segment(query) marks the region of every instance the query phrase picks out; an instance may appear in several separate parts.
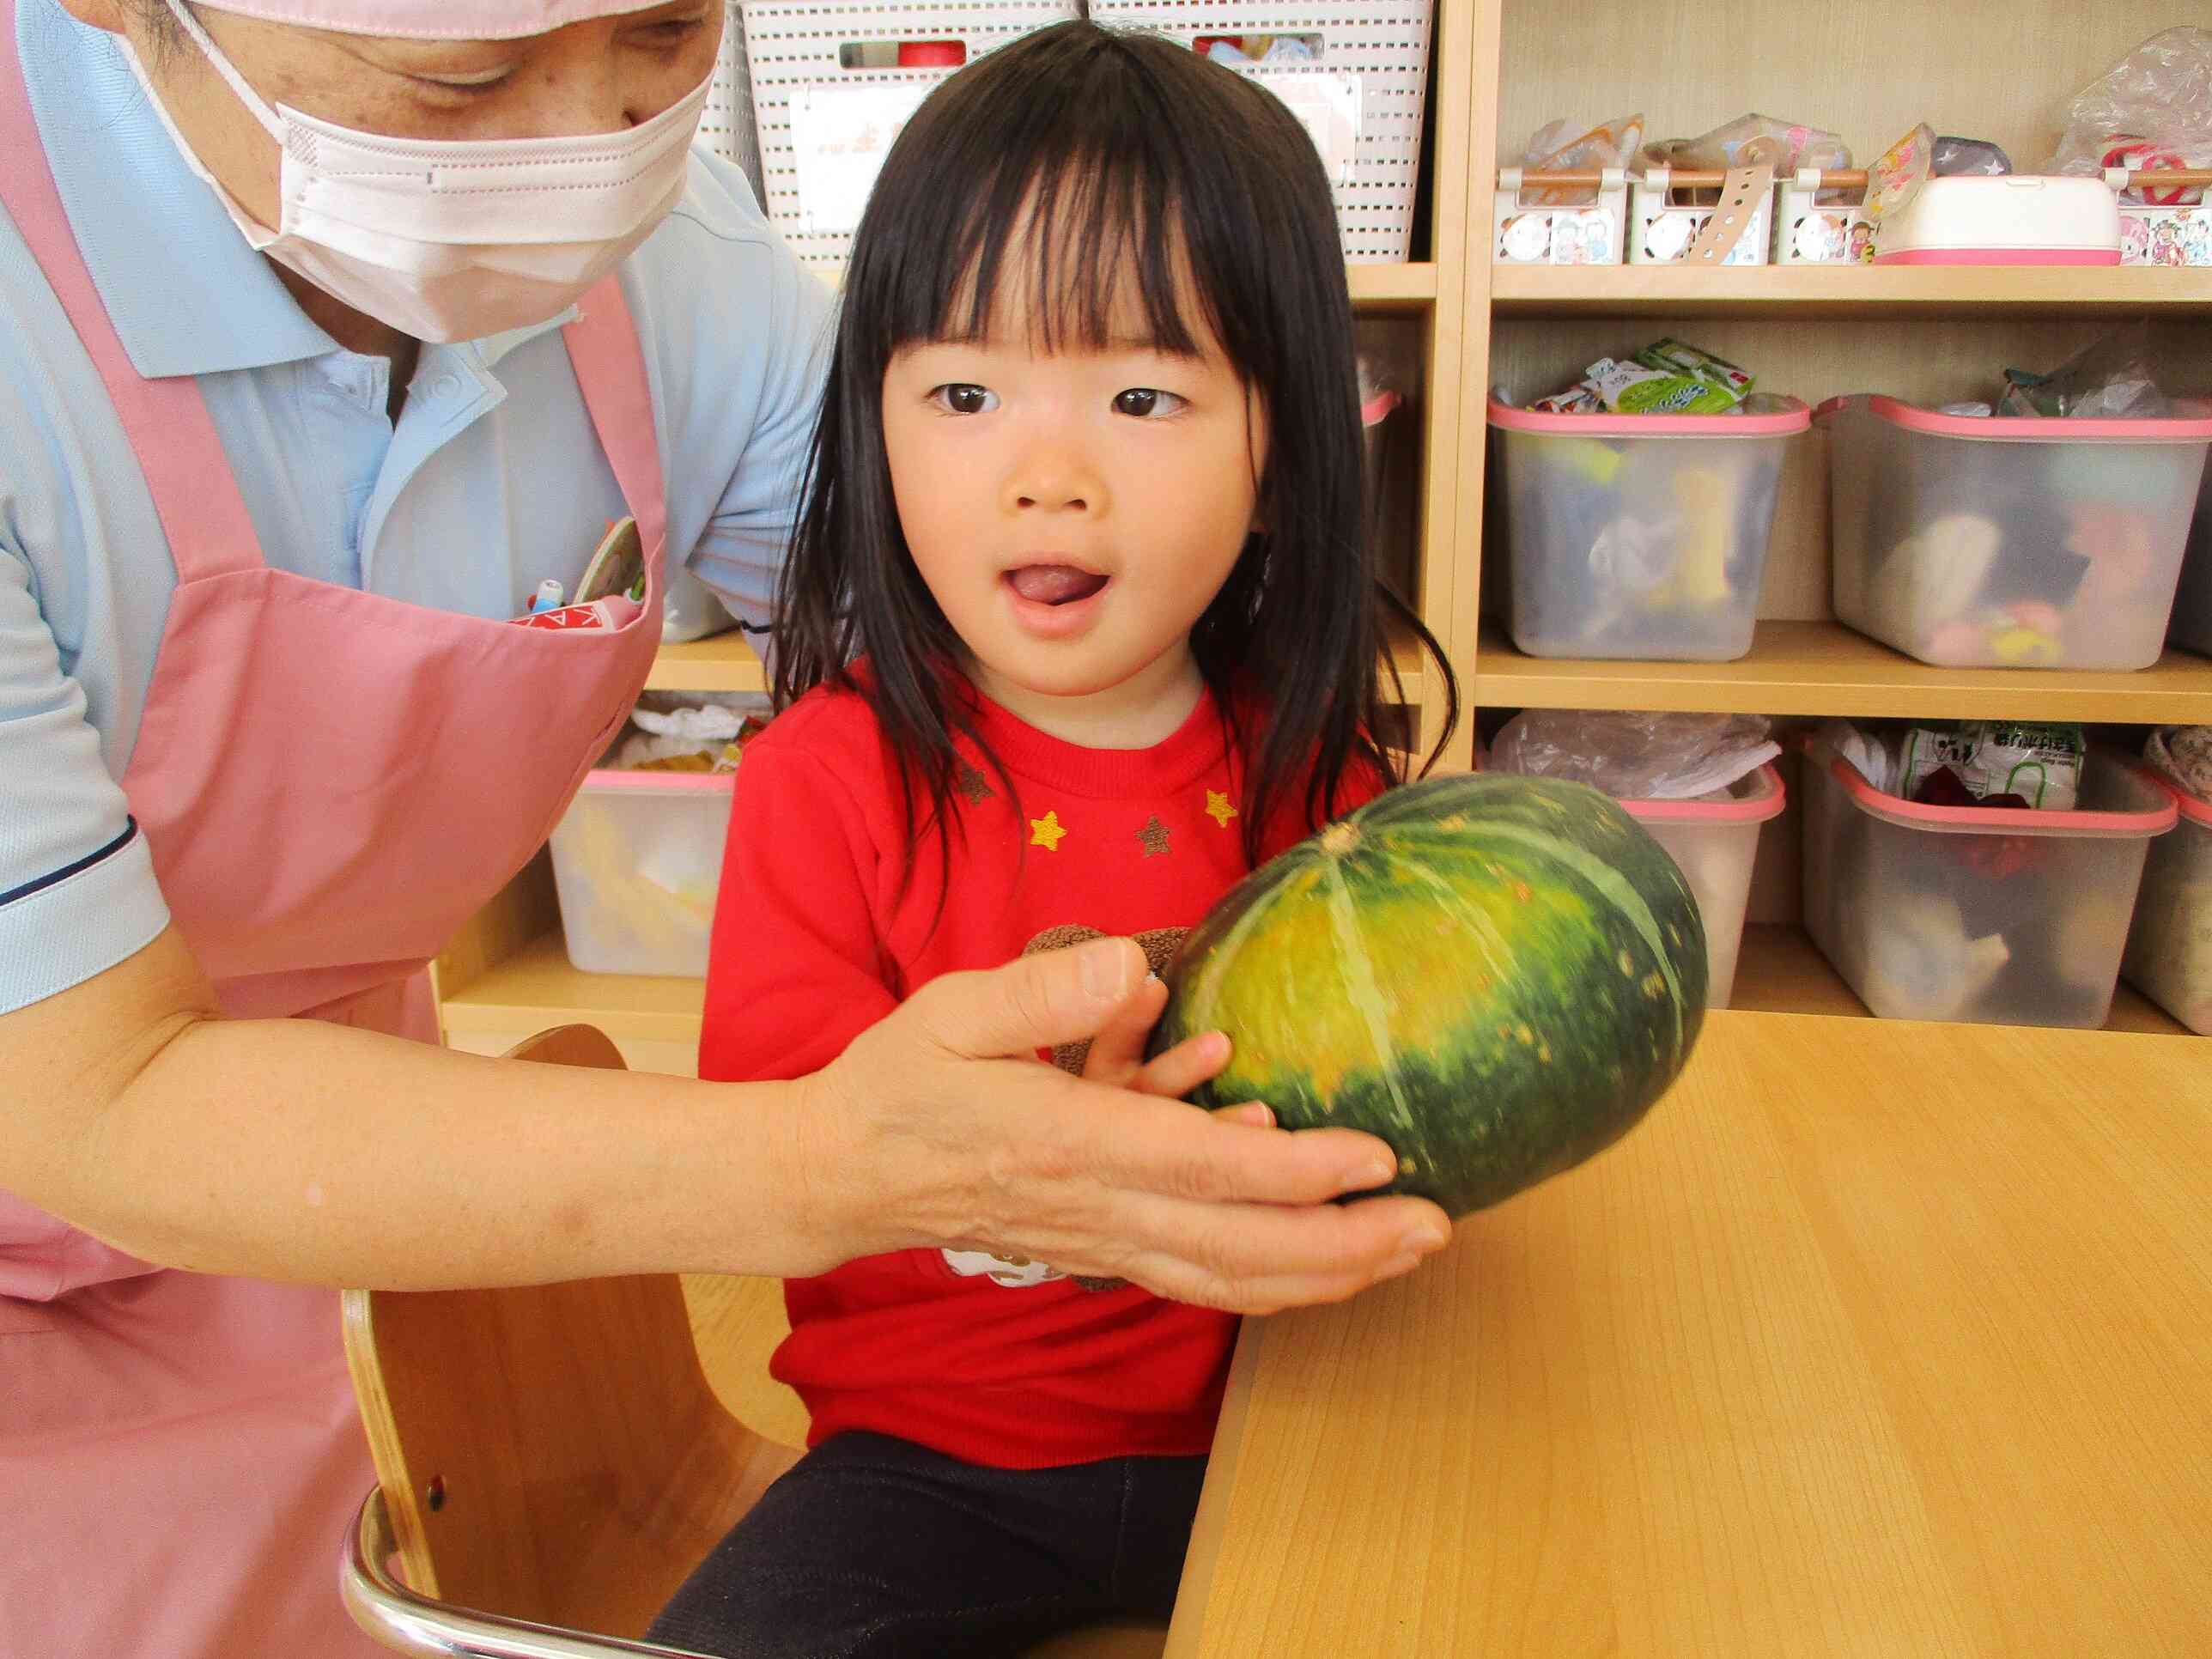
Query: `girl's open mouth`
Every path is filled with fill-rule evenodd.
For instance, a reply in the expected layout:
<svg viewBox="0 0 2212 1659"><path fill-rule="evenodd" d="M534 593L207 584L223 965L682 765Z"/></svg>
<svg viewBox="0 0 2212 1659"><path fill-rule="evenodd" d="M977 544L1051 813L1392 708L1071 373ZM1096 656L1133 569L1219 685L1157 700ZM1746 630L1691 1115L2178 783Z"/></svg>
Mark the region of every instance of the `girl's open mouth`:
<svg viewBox="0 0 2212 1659"><path fill-rule="evenodd" d="M1056 607L1091 598L1103 589L1109 579L1105 575L1065 564L1035 564L1018 567L1008 572L1003 579L1019 598L1030 603Z"/></svg>

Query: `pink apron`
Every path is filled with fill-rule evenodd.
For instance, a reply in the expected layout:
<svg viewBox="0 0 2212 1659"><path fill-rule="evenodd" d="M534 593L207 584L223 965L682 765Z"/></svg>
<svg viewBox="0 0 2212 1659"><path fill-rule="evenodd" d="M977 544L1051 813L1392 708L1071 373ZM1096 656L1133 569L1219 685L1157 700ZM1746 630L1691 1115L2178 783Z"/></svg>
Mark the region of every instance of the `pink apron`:
<svg viewBox="0 0 2212 1659"><path fill-rule="evenodd" d="M532 854L636 697L658 643L665 511L648 389L631 321L611 276L587 295L565 337L590 413L647 550L648 596L617 629L556 633L435 611L307 580L268 567L195 382L139 379L111 326L48 176L21 79L10 4L0 13L0 195L103 378L147 478L179 575L125 789L181 933L236 1017L308 1016L438 1041L424 965L461 923ZM152 1268L0 1192L0 1653L31 1659L357 1659L376 1651L341 1610L334 1568L344 1528L374 1479L342 1358L333 1291ZM603 526L576 526L579 560Z"/></svg>

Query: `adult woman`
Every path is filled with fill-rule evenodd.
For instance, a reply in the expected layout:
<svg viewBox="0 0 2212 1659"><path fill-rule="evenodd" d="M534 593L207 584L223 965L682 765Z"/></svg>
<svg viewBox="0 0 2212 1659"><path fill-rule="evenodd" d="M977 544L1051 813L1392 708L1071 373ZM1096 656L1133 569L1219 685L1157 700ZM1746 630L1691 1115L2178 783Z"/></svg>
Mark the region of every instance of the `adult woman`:
<svg viewBox="0 0 2212 1659"><path fill-rule="evenodd" d="M0 1565L0 1650L184 1656L360 1651L328 1587L327 1551L368 1479L323 1285L498 1283L650 1268L785 1273L908 1243L971 1241L1234 1307L1345 1295L1441 1240L1441 1218L1413 1201L1300 1208L1382 1177L1372 1140L1274 1136L994 1058L1132 1022L1135 950L1114 943L933 988L810 1080L742 1088L502 1066L393 1038L434 1036L419 969L455 925L526 859L640 686L654 646L664 556L685 561L757 617L785 530L821 301L727 171L686 150L714 58L722 8L702 0L17 0L0 66L0 1480L9 1521ZM504 626L544 578L574 583L605 522L628 512L641 528L647 599L611 600L604 628L556 635Z"/></svg>

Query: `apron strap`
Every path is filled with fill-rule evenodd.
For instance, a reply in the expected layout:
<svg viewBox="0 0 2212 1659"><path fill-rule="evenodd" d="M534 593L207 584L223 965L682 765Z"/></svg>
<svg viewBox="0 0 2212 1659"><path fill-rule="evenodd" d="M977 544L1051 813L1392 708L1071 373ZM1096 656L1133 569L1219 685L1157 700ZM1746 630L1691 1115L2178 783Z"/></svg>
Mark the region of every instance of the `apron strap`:
<svg viewBox="0 0 2212 1659"><path fill-rule="evenodd" d="M258 538L196 380L187 376L148 380L131 364L83 259L48 167L17 52L13 5L0 18L0 154L16 158L0 168L0 198L99 373L144 477L181 583L263 566Z"/></svg>
<svg viewBox="0 0 2212 1659"><path fill-rule="evenodd" d="M591 420L638 527L652 588L662 588L662 556L666 537L665 498L650 391L641 345L617 275L611 272L584 295L579 303L580 315L564 328L563 336Z"/></svg>

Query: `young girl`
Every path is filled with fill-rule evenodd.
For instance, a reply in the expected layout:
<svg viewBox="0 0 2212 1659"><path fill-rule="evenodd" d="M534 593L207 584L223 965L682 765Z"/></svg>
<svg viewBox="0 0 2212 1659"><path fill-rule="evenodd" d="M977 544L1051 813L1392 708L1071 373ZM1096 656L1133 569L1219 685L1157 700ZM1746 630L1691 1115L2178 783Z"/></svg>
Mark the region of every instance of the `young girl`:
<svg viewBox="0 0 2212 1659"><path fill-rule="evenodd" d="M1070 22L1030 35L951 78L923 105L888 156L853 248L834 362L780 612L776 721L745 751L709 967L701 1075L730 1080L805 1074L927 979L1101 933L1135 935L1157 958L1250 867L1401 777L1401 759L1376 744L1385 609L1365 543L1352 326L1331 192L1310 137L1272 94L1167 40ZM865 1260L787 1287L792 1330L772 1367L809 1405L811 1448L694 1574L655 1626L659 1639L721 1655L1012 1654L1057 1631L1125 1613L1164 1617L1173 1603L1235 1329L1231 1316L987 1254L919 1250ZM1184 1092L1226 1054L1218 1033L1141 1061L1157 990L1139 1022L1058 1061L1164 1094ZM1439 654L1431 672L1449 729L1457 695Z"/></svg>

